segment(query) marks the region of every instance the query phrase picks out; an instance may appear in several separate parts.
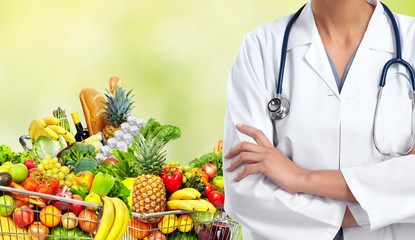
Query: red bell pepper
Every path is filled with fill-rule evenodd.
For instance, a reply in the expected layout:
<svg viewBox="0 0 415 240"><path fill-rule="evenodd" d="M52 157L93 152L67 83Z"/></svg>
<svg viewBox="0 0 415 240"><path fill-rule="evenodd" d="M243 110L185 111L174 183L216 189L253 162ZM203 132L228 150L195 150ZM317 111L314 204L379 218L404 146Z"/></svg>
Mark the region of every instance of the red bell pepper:
<svg viewBox="0 0 415 240"><path fill-rule="evenodd" d="M163 168L162 172L160 175L165 185L167 191L169 192L173 192L177 190L182 186L183 178L183 174L181 170L177 167L173 166L169 166L164 168Z"/></svg>

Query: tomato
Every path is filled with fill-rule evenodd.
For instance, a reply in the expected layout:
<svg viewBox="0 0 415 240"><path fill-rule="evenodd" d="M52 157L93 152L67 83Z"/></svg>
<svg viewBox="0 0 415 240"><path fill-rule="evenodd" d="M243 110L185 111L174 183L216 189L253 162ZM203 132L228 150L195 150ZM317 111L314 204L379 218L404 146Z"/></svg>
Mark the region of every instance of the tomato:
<svg viewBox="0 0 415 240"><path fill-rule="evenodd" d="M48 177L46 177L44 181L43 181L45 185L49 186L53 191L53 193L57 191L59 187L59 182L58 178L55 178L51 179Z"/></svg>
<svg viewBox="0 0 415 240"><path fill-rule="evenodd" d="M29 191L36 191L36 187L37 188L39 184L37 182L34 177L29 177L23 182L22 186L24 186L22 187Z"/></svg>
<svg viewBox="0 0 415 240"><path fill-rule="evenodd" d="M43 172L40 170L36 168L33 168L29 170L28 177L36 177L38 176L43 177Z"/></svg>
<svg viewBox="0 0 415 240"><path fill-rule="evenodd" d="M211 184L210 183L206 183L206 186L204 192L204 196L207 197L208 197L210 192L214 190Z"/></svg>
<svg viewBox="0 0 415 240"><path fill-rule="evenodd" d="M224 194L218 191L211 191L208 196L208 198L209 202L213 204L216 207L220 207L224 205L224 198L225 198Z"/></svg>
<svg viewBox="0 0 415 240"><path fill-rule="evenodd" d="M40 193L52 195L53 193L53 189L48 186L47 186L43 184L39 184L37 188L36 187L36 192L39 192ZM43 202L45 202L49 200L50 199L45 198L41 198Z"/></svg>

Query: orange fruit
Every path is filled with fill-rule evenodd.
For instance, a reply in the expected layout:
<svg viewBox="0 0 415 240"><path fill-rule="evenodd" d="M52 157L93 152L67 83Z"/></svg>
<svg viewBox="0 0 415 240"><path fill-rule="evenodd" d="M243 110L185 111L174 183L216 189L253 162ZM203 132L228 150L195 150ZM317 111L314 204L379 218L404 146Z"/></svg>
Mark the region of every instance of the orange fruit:
<svg viewBox="0 0 415 240"><path fill-rule="evenodd" d="M130 236L134 239L141 239L145 238L148 234L149 233L148 228L149 230L149 224L142 222L141 223L137 217L132 217L134 218L130 219L129 226L129 232Z"/></svg>
<svg viewBox="0 0 415 240"><path fill-rule="evenodd" d="M61 216L61 212L59 209L52 205L48 205L42 209L40 214L39 215L40 220L42 224L48 227L53 227L57 226L60 222L61 219L60 214Z"/></svg>

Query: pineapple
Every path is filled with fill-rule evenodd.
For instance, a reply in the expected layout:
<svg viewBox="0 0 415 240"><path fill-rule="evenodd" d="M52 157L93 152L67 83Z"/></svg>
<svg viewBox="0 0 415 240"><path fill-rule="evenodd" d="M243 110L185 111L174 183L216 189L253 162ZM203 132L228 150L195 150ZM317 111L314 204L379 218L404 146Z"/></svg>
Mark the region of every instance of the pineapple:
<svg viewBox="0 0 415 240"><path fill-rule="evenodd" d="M132 210L141 214L145 214L161 212L165 212L166 202L166 192L163 180L159 177L166 159L165 151L161 152L162 149L166 143L165 141L158 141L156 136L147 140L139 133L133 144L135 149L133 158L131 161L132 166L134 167L139 174L134 183L132 197ZM162 216L158 217L143 218L143 222L150 223L159 222Z"/></svg>
<svg viewBox="0 0 415 240"><path fill-rule="evenodd" d="M102 108L105 110L104 114L104 118L107 124L103 131L104 136L107 140L113 137L115 131L119 130L122 123L126 122L127 118L134 106L132 106L133 102L130 99L134 96L130 96L132 89L127 94L124 89L116 85L115 93L114 95L107 91L107 95L106 93L105 96L107 100L105 103L106 106Z"/></svg>

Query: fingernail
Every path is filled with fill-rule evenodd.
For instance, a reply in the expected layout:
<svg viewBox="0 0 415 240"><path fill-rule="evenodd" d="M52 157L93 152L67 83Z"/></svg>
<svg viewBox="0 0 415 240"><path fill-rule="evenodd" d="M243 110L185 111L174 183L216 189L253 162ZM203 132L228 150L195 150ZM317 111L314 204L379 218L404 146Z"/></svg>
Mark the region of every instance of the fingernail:
<svg viewBox="0 0 415 240"><path fill-rule="evenodd" d="M226 159L230 158L229 157L227 153L224 157Z"/></svg>
<svg viewBox="0 0 415 240"><path fill-rule="evenodd" d="M239 128L243 126L242 124L236 124L236 127Z"/></svg>

